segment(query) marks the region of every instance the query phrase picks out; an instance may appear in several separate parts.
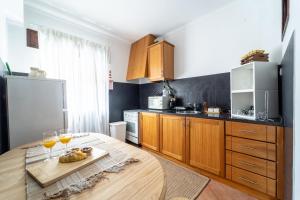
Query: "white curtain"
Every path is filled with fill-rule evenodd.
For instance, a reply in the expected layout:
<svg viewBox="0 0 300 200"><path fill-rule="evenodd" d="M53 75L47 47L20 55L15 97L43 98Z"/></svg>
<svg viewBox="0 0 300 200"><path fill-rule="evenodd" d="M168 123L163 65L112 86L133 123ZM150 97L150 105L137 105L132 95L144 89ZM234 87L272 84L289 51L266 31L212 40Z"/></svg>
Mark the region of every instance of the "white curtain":
<svg viewBox="0 0 300 200"><path fill-rule="evenodd" d="M65 33L50 29L40 28L40 36L39 38L41 54L41 68L45 70L48 78L54 78L66 80L68 114L68 126L72 131L79 132L98 132L108 134L108 77L109 55L109 48Z"/></svg>

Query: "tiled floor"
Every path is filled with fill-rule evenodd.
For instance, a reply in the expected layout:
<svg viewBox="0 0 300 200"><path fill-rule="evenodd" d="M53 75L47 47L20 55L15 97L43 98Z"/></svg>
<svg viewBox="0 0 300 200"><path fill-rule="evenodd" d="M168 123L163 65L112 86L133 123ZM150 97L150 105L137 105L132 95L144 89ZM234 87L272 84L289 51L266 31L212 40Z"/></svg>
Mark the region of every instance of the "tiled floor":
<svg viewBox="0 0 300 200"><path fill-rule="evenodd" d="M256 198L250 196L242 192L231 187L221 183L214 180L211 180L204 190L197 199L198 200L256 200Z"/></svg>

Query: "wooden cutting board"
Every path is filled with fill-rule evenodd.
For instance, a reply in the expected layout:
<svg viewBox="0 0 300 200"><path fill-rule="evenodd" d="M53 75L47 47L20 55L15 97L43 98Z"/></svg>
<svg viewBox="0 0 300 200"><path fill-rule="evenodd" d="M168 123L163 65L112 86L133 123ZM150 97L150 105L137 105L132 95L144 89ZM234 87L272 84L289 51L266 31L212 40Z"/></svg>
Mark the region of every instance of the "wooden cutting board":
<svg viewBox="0 0 300 200"><path fill-rule="evenodd" d="M29 174L31 176L38 182L41 187L46 187L69 175L74 172L85 167L86 166L91 164L95 162L105 156L109 153L105 151L104 150L93 147L92 154L85 159L80 161L68 163L59 163L58 158L55 158L51 160L47 161L43 161L36 163L30 164L32 165L27 166L26 170Z"/></svg>

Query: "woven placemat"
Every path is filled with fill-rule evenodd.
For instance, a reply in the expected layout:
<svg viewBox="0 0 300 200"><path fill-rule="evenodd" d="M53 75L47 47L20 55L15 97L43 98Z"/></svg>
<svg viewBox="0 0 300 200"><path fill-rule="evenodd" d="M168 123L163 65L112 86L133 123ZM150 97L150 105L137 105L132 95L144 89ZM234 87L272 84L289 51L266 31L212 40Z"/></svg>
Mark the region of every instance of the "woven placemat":
<svg viewBox="0 0 300 200"><path fill-rule="evenodd" d="M28 200L51 199L68 199L71 195L82 192L84 190L92 187L102 180L106 178L109 173L117 173L124 169L128 165L132 163L138 162L139 160L130 157L125 153L112 147L105 142L95 137L87 136L87 137L75 139L72 142L72 146L93 146L107 151L110 154L96 162L72 174L47 187L43 188L32 178L27 173L26 178L26 192ZM37 162L41 162L47 157L42 146L38 145L37 146L27 149L26 158L26 167L32 163ZM62 146L57 145L53 150L53 155L59 155L63 150Z"/></svg>

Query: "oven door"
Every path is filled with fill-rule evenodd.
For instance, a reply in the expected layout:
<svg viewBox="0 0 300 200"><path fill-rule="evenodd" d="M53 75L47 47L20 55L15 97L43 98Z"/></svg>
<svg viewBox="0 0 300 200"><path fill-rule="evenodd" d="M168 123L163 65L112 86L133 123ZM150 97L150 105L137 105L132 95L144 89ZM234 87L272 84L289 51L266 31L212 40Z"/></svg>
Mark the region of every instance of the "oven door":
<svg viewBox="0 0 300 200"><path fill-rule="evenodd" d="M136 137L138 137L138 123L136 122L131 121L127 121L126 128L126 133L129 135Z"/></svg>

